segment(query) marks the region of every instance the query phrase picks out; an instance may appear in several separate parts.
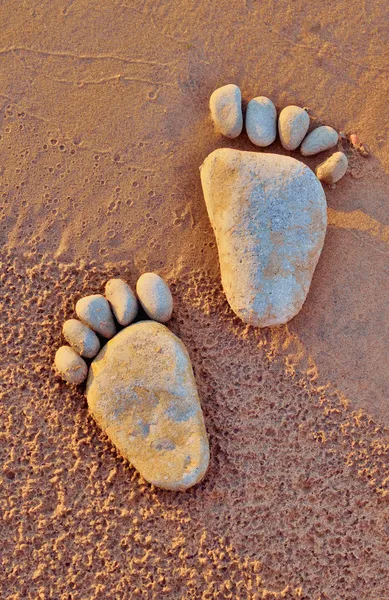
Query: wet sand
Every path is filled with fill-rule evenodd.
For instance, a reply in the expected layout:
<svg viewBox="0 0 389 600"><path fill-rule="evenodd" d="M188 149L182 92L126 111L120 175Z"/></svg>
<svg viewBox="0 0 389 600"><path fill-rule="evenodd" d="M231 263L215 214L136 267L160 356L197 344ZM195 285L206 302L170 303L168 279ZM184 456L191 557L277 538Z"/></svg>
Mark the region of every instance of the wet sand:
<svg viewBox="0 0 389 600"><path fill-rule="evenodd" d="M383 0L354 7L344 1L330 6L295 2L186 3L116 2L109 6L81 1L46 4L27 2L1 6L0 95L1 314L0 337L4 353L0 373L2 543L0 580L5 599L80 600L118 598L296 598L314 600L382 600L388 598L389 546L388 258L389 128L387 117L388 79L388 14ZM347 133L356 132L371 151L369 159L350 151L350 171L334 189L326 187L329 223L325 245L304 310L285 327L262 330L246 327L232 314L221 291L216 250L201 191L198 168L209 151L222 146L254 150L245 135L230 142L215 135L208 113L208 96L219 84L238 83L246 101L259 94L271 97L278 109L291 103L309 107L315 124L327 124ZM89 417L82 387L71 389L54 374L52 364L64 319L74 316L74 304L82 294L101 292L108 277L119 274L133 284L144 270L157 270L171 283L176 303L172 328L184 341L192 359L211 443L212 461L206 480L183 495L151 489L121 458ZM328 154L303 161L314 168ZM270 151L284 152L276 142Z"/></svg>

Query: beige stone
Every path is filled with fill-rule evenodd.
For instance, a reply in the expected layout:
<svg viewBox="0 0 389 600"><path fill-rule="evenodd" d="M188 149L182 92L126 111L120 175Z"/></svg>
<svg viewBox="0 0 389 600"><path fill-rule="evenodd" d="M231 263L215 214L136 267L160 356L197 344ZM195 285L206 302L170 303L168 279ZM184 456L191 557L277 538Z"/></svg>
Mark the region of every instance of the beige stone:
<svg viewBox="0 0 389 600"><path fill-rule="evenodd" d="M69 383L74 384L80 384L86 379L88 371L86 363L77 353L74 349L69 346L61 346L57 351L55 357L55 365L56 369L63 379Z"/></svg>
<svg viewBox="0 0 389 600"><path fill-rule="evenodd" d="M229 138L235 138L240 135L243 127L242 101L240 88L234 84L228 84L215 90L210 97L210 108L211 114L216 130L223 135Z"/></svg>
<svg viewBox="0 0 389 600"><path fill-rule="evenodd" d="M108 281L105 287L105 295L110 304L116 319L120 325L125 326L131 323L134 319L138 311L138 300L128 284L123 280L119 278L115 278Z"/></svg>
<svg viewBox="0 0 389 600"><path fill-rule="evenodd" d="M232 309L244 322L261 327L285 323L299 312L306 298L323 244L326 230L326 200L322 186L314 174L307 166L291 157L272 154L238 151L230 149L219 149L208 155L201 168L201 180L208 212L217 242L223 287Z"/></svg>
<svg viewBox="0 0 389 600"><path fill-rule="evenodd" d="M169 287L162 277L155 273L145 273L139 277L136 286L136 290L138 297L143 309L150 318L156 321L163 323L167 322L171 317L173 309L173 299Z"/></svg>
<svg viewBox="0 0 389 600"><path fill-rule="evenodd" d="M322 181L328 184L333 184L338 182L345 174L347 170L348 166L348 160L346 156L343 152L337 152L332 155L326 160L317 166L315 170L317 177Z"/></svg>
<svg viewBox="0 0 389 600"><path fill-rule="evenodd" d="M310 120L307 111L297 106L292 105L284 108L280 114L278 124L280 140L283 147L290 151L296 150L304 138L308 130Z"/></svg>
<svg viewBox="0 0 389 600"><path fill-rule="evenodd" d="M108 342L91 364L86 389L89 410L98 424L125 458L132 464L147 481L161 488L172 490L184 490L199 482L206 472L209 461L209 446L201 407L189 356L183 343L162 324L152 321L144 321L129 325Z"/></svg>
<svg viewBox="0 0 389 600"><path fill-rule="evenodd" d="M99 294L94 294L81 298L76 305L76 313L80 320L100 335L109 339L117 332L109 302L105 297Z"/></svg>
<svg viewBox="0 0 389 600"><path fill-rule="evenodd" d="M100 342L97 336L87 325L76 319L69 319L63 323L63 334L66 340L78 354L87 358L91 358L95 356L100 349Z"/></svg>
<svg viewBox="0 0 389 600"><path fill-rule="evenodd" d="M338 139L338 133L332 127L326 126L321 126L311 131L306 137L301 144L300 151L303 156L311 156L336 146Z"/></svg>

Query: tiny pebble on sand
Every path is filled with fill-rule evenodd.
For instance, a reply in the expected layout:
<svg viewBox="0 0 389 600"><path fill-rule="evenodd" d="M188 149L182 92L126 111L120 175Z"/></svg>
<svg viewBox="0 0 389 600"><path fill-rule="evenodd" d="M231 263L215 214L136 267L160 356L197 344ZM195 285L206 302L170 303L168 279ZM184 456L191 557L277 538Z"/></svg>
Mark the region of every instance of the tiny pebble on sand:
<svg viewBox="0 0 389 600"><path fill-rule="evenodd" d="M229 84L215 90L210 97L210 106L211 114L216 130L223 135L229 138L235 138L239 136L243 127L243 121L241 91L235 84Z"/></svg>
<svg viewBox="0 0 389 600"><path fill-rule="evenodd" d="M346 156L343 152L337 152L316 167L315 172L319 180L328 184L333 184L338 182L345 174L347 170L348 164L348 160Z"/></svg>
<svg viewBox="0 0 389 600"><path fill-rule="evenodd" d="M140 302L144 310L149 317L154 320L163 323L167 322L170 318L173 310L173 299L169 288L166 282L156 273L144 273L138 280L136 287L136 291Z"/></svg>
<svg viewBox="0 0 389 600"><path fill-rule="evenodd" d="M85 362L74 349L69 346L61 346L57 351L55 357L55 367L63 379L72 384L80 384L86 379L88 372L88 368Z"/></svg>

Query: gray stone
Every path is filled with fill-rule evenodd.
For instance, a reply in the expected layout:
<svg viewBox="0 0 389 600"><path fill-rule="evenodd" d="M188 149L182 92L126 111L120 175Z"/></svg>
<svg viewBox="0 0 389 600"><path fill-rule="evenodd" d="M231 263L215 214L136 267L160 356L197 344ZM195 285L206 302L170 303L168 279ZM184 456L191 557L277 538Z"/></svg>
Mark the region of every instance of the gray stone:
<svg viewBox="0 0 389 600"><path fill-rule="evenodd" d="M271 144L275 141L277 132L277 114L276 109L272 101L268 98L261 96L253 99L248 103L246 114L246 131L249 138L252 143L260 147L265 147Z"/></svg>
<svg viewBox="0 0 389 600"><path fill-rule="evenodd" d="M211 114L216 130L223 135L229 138L235 138L240 135L243 127L243 121L241 92L238 86L232 84L228 84L219 88L213 92L210 98L210 108Z"/></svg>
<svg viewBox="0 0 389 600"><path fill-rule="evenodd" d="M326 126L320 126L309 133L303 141L300 148L300 151L303 156L311 156L336 146L338 139L338 133L332 127Z"/></svg>
<svg viewBox="0 0 389 600"><path fill-rule="evenodd" d="M110 304L116 319L120 325L125 326L131 323L134 319L138 311L138 302L135 295L129 286L124 280L117 278L108 280L105 289L105 295Z"/></svg>
<svg viewBox="0 0 389 600"><path fill-rule="evenodd" d="M69 383L74 384L80 384L86 379L88 372L88 368L85 362L74 349L68 346L61 346L57 351L55 357L55 365L56 369L62 378Z"/></svg>
<svg viewBox="0 0 389 600"><path fill-rule="evenodd" d="M144 310L149 317L154 320L163 323L167 322L170 318L173 310L173 299L169 288L166 282L157 273L145 273L137 280L136 290L139 300Z"/></svg>
<svg viewBox="0 0 389 600"><path fill-rule="evenodd" d="M100 335L109 339L116 333L116 328L110 306L108 300L103 296L99 294L91 295L81 298L76 305L76 313L80 320Z"/></svg>
<svg viewBox="0 0 389 600"><path fill-rule="evenodd" d="M279 123L278 123L280 139L282 146L289 151L295 150L300 144L304 138L308 130L310 121L308 113L303 109L297 106L292 105L284 108L279 115Z"/></svg>
<svg viewBox="0 0 389 600"><path fill-rule="evenodd" d="M347 170L348 166L348 160L346 156L343 152L337 152L332 155L326 160L317 166L315 170L317 177L322 181L328 184L333 184L338 182L345 174Z"/></svg>
<svg viewBox="0 0 389 600"><path fill-rule="evenodd" d="M78 354L84 357L89 358L95 357L100 349L100 342L96 334L90 328L80 321L76 319L69 319L63 323L63 334L66 340Z"/></svg>
<svg viewBox="0 0 389 600"><path fill-rule="evenodd" d="M286 323L300 311L308 292L314 271L322 249L326 230L326 200L322 186L312 171L302 163L290 157L272 154L236 151L231 149L219 149L208 155L201 168L202 186L209 216L217 240L223 288L232 309L243 321L252 325L263 327Z"/></svg>
<svg viewBox="0 0 389 600"><path fill-rule="evenodd" d="M86 389L88 405L92 416L124 457L132 464L147 481L161 488L172 490L185 490L200 481L206 472L209 461L209 446L201 407L189 357L183 343L162 324L151 321L142 321L126 327L108 342L91 364Z"/></svg>

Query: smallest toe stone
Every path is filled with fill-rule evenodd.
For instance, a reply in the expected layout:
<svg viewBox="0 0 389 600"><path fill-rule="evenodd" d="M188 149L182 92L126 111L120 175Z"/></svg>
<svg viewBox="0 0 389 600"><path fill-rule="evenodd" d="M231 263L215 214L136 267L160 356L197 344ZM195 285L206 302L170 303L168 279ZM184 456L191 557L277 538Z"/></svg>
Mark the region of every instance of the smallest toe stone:
<svg viewBox="0 0 389 600"><path fill-rule="evenodd" d="M138 302L135 295L129 286L124 280L119 278L115 279L110 279L107 283L105 289L105 294L111 306L116 319L120 325L125 326L131 323L134 319L138 311Z"/></svg>
<svg viewBox="0 0 389 600"><path fill-rule="evenodd" d="M223 135L229 138L235 138L239 136L243 127L243 121L241 92L238 86L233 84L229 84L215 90L210 97L210 108L213 121L217 130Z"/></svg>
<svg viewBox="0 0 389 600"><path fill-rule="evenodd" d="M167 322L170 318L173 310L173 299L169 288L167 284L160 276L155 273L144 273L138 280L136 290L139 300L144 310L149 317L154 320L163 323Z"/></svg>
<svg viewBox="0 0 389 600"><path fill-rule="evenodd" d="M266 97L261 96L253 99L248 103L246 114L246 129L248 137L252 143L260 147L265 147L271 144L275 141L277 132L277 114L276 109L272 101Z"/></svg>
<svg viewBox="0 0 389 600"><path fill-rule="evenodd" d="M63 325L63 334L66 340L79 355L89 358L95 357L100 348L100 342L97 336L87 325L76 319L68 319Z"/></svg>
<svg viewBox="0 0 389 600"><path fill-rule="evenodd" d="M348 160L346 156L343 152L336 152L326 160L317 166L315 170L316 175L320 181L322 181L328 184L333 184L338 182L345 174L347 170L348 164Z"/></svg>
<svg viewBox="0 0 389 600"><path fill-rule="evenodd" d="M109 340L116 333L116 329L109 303L105 297L99 294L84 297L79 300L76 305L76 311L77 315L82 322L92 328L96 332Z"/></svg>
<svg viewBox="0 0 389 600"><path fill-rule="evenodd" d="M338 133L332 127L326 126L320 126L309 133L303 141L301 145L300 151L303 156L311 156L336 146L338 139Z"/></svg>
<svg viewBox="0 0 389 600"><path fill-rule="evenodd" d="M286 150L293 151L298 147L304 138L308 130L310 120L307 111L297 106L292 105L284 108L280 113L278 125L281 144Z"/></svg>
<svg viewBox="0 0 389 600"><path fill-rule="evenodd" d="M68 346L62 346L57 351L55 357L55 366L58 372L65 381L72 384L80 384L86 379L88 372L88 368L85 362L74 349Z"/></svg>

